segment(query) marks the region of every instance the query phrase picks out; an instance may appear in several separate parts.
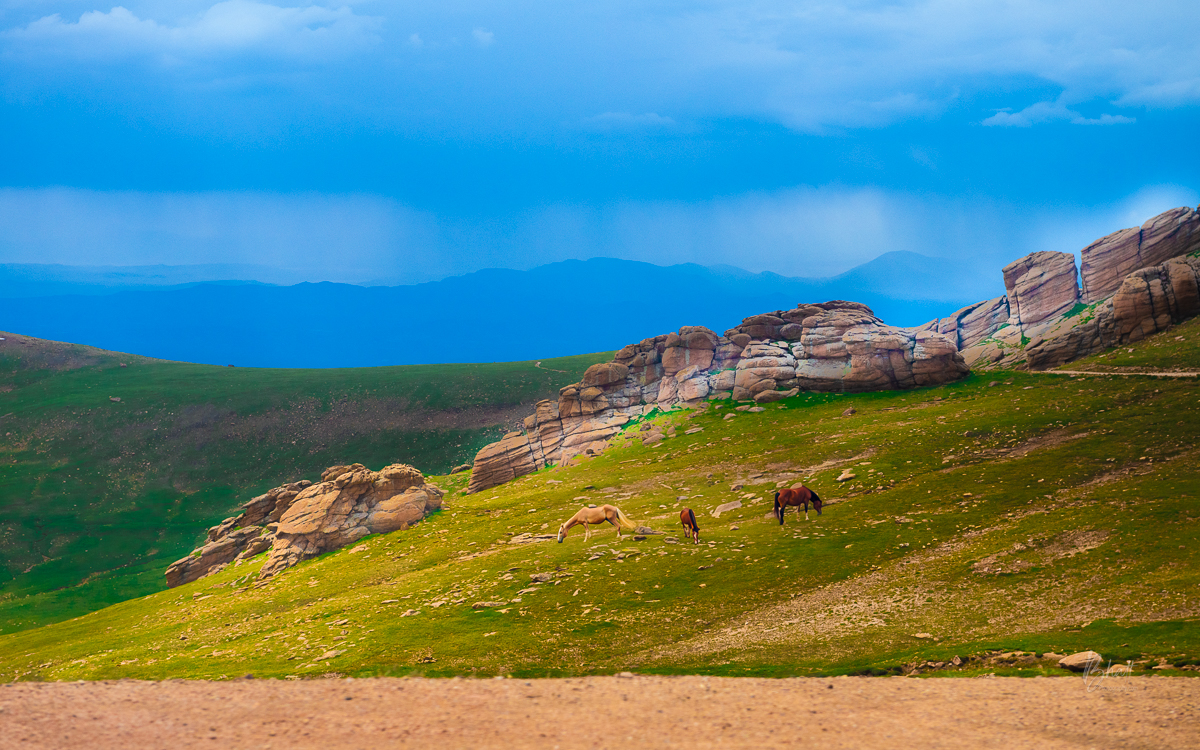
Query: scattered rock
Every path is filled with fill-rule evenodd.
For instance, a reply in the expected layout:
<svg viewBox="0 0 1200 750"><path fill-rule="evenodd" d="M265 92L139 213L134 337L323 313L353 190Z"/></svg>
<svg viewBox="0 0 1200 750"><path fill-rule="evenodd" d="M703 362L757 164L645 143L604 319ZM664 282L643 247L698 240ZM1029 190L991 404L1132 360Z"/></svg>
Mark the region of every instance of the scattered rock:
<svg viewBox="0 0 1200 750"><path fill-rule="evenodd" d="M110 402L120 402L121 398L120 397L110 396L109 398Z"/></svg>
<svg viewBox="0 0 1200 750"><path fill-rule="evenodd" d="M498 608L506 606L507 602L497 601L478 601L472 604L472 610L478 610L488 608Z"/></svg>
<svg viewBox="0 0 1200 750"><path fill-rule="evenodd" d="M846 468L834 481L840 482L844 482L856 478L856 474Z"/></svg>
<svg viewBox="0 0 1200 750"><path fill-rule="evenodd" d="M857 413L855 407L849 407L842 412L841 416L846 417L852 416Z"/></svg>
<svg viewBox="0 0 1200 750"><path fill-rule="evenodd" d="M530 575L530 580L534 582L547 582L553 580L555 574L551 572L534 573Z"/></svg>
<svg viewBox="0 0 1200 750"><path fill-rule="evenodd" d="M1063 668L1071 671L1080 672L1085 671L1090 666L1094 667L1099 666L1102 662L1102 658L1100 654L1094 651L1088 651L1080 652L1063 657L1058 661L1058 665Z"/></svg>
<svg viewBox="0 0 1200 750"><path fill-rule="evenodd" d="M740 500L730 502L719 505L712 511L711 515L717 519L722 513L742 507L742 501Z"/></svg>
<svg viewBox="0 0 1200 750"><path fill-rule="evenodd" d="M934 635L927 633L916 633L913 637L920 639L933 639Z"/></svg>
<svg viewBox="0 0 1200 750"><path fill-rule="evenodd" d="M451 474L455 474L472 469L472 465L468 463L469 464L461 464L455 467L451 470Z"/></svg>

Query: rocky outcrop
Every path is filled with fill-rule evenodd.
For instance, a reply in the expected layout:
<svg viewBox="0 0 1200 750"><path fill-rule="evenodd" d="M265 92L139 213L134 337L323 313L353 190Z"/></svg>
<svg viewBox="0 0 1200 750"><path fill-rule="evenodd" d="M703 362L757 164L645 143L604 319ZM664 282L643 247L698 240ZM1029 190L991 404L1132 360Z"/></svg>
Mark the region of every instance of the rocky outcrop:
<svg viewBox="0 0 1200 750"><path fill-rule="evenodd" d="M1003 268L1007 296L963 308L952 316L932 321L918 330L936 330L955 339L968 365L974 368L1001 367L1049 368L1150 335L1200 312L1196 289L1200 249L1200 214L1192 208L1177 208L1150 219L1141 227L1119 231L1097 241L1082 250L1082 290L1076 283L1074 257L1067 253L1035 252Z"/></svg>
<svg viewBox="0 0 1200 750"><path fill-rule="evenodd" d="M1098 304L1085 315L1056 321L1035 331L1024 351L1030 369L1044 369L1058 366L1112 347L1137 341L1200 313L1200 257L1173 258L1160 265L1139 270L1125 277L1115 294Z"/></svg>
<svg viewBox="0 0 1200 750"><path fill-rule="evenodd" d="M1188 255L1200 249L1200 215L1195 208L1179 207L1155 216L1140 227L1121 230L1098 240L1081 251L1082 299L1089 304L1105 299L1114 294L1128 275L1140 269L1162 264L1172 258Z"/></svg>
<svg viewBox="0 0 1200 750"><path fill-rule="evenodd" d="M795 395L800 391L853 392L934 385L959 379L969 372L953 340L937 331L894 328L883 323L865 305L841 300L752 316L720 335L705 327L691 326L626 346L611 361L588 368L580 382L561 389L558 401L538 402L535 413L525 419L521 429L482 449L476 456L468 492L480 491L550 465L570 462L578 456L600 452L628 421L650 410L695 405L707 400L729 398L767 404Z"/></svg>
<svg viewBox="0 0 1200 750"><path fill-rule="evenodd" d="M422 473L410 466L395 463L374 473L360 464L331 467L324 472L320 482L301 481L277 487L243 504L243 513L228 519L209 530L206 544L170 566L166 574L168 586L175 587L218 571L230 562L255 556L269 549L270 553L259 577L267 577L310 557L342 547L370 534L385 533L404 528L421 520L441 506L442 490L425 482Z"/></svg>

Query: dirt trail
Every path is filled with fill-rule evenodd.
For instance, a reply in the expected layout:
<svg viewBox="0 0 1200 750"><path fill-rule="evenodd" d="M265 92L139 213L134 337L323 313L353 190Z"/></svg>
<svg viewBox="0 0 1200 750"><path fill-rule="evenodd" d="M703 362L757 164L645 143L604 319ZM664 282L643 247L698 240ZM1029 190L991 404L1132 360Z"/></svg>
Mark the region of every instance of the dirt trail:
<svg viewBox="0 0 1200 750"><path fill-rule="evenodd" d="M1200 746L1200 679L1130 678L1089 692L1082 677L1055 678L927 679L883 678L783 679L680 677L610 677L546 680L443 680L403 679L201 682L20 683L0 687L0 748L289 748L614 748L627 746L697 748L941 748L1183 748Z"/></svg>
<svg viewBox="0 0 1200 750"><path fill-rule="evenodd" d="M1043 371L1035 371L1039 374L1066 375L1071 376L1089 376L1160 377L1189 378L1200 377L1200 371L1095 371L1073 370L1047 370Z"/></svg>

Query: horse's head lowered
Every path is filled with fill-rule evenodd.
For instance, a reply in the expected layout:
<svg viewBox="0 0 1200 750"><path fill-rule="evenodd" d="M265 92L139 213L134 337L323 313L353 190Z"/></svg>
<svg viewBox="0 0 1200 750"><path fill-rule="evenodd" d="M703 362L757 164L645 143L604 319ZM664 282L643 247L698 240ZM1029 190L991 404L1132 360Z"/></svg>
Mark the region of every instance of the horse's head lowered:
<svg viewBox="0 0 1200 750"><path fill-rule="evenodd" d="M560 525L558 532L557 539L558 543L563 543L565 536L565 529L566 523Z"/></svg>

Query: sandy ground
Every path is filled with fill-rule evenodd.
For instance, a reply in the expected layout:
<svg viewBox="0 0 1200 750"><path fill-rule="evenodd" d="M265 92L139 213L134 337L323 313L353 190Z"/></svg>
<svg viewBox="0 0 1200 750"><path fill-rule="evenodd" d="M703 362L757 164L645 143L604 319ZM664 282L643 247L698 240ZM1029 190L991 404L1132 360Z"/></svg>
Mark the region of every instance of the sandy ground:
<svg viewBox="0 0 1200 750"><path fill-rule="evenodd" d="M74 683L25 683L0 686L0 748L357 748L396 747L476 748L502 747L575 748L659 747L836 748L1200 748L1200 679L1128 678L1089 691L1082 677L968 679L851 678L766 680L693 677L608 677L550 680L327 679L297 682L267 680Z"/></svg>

